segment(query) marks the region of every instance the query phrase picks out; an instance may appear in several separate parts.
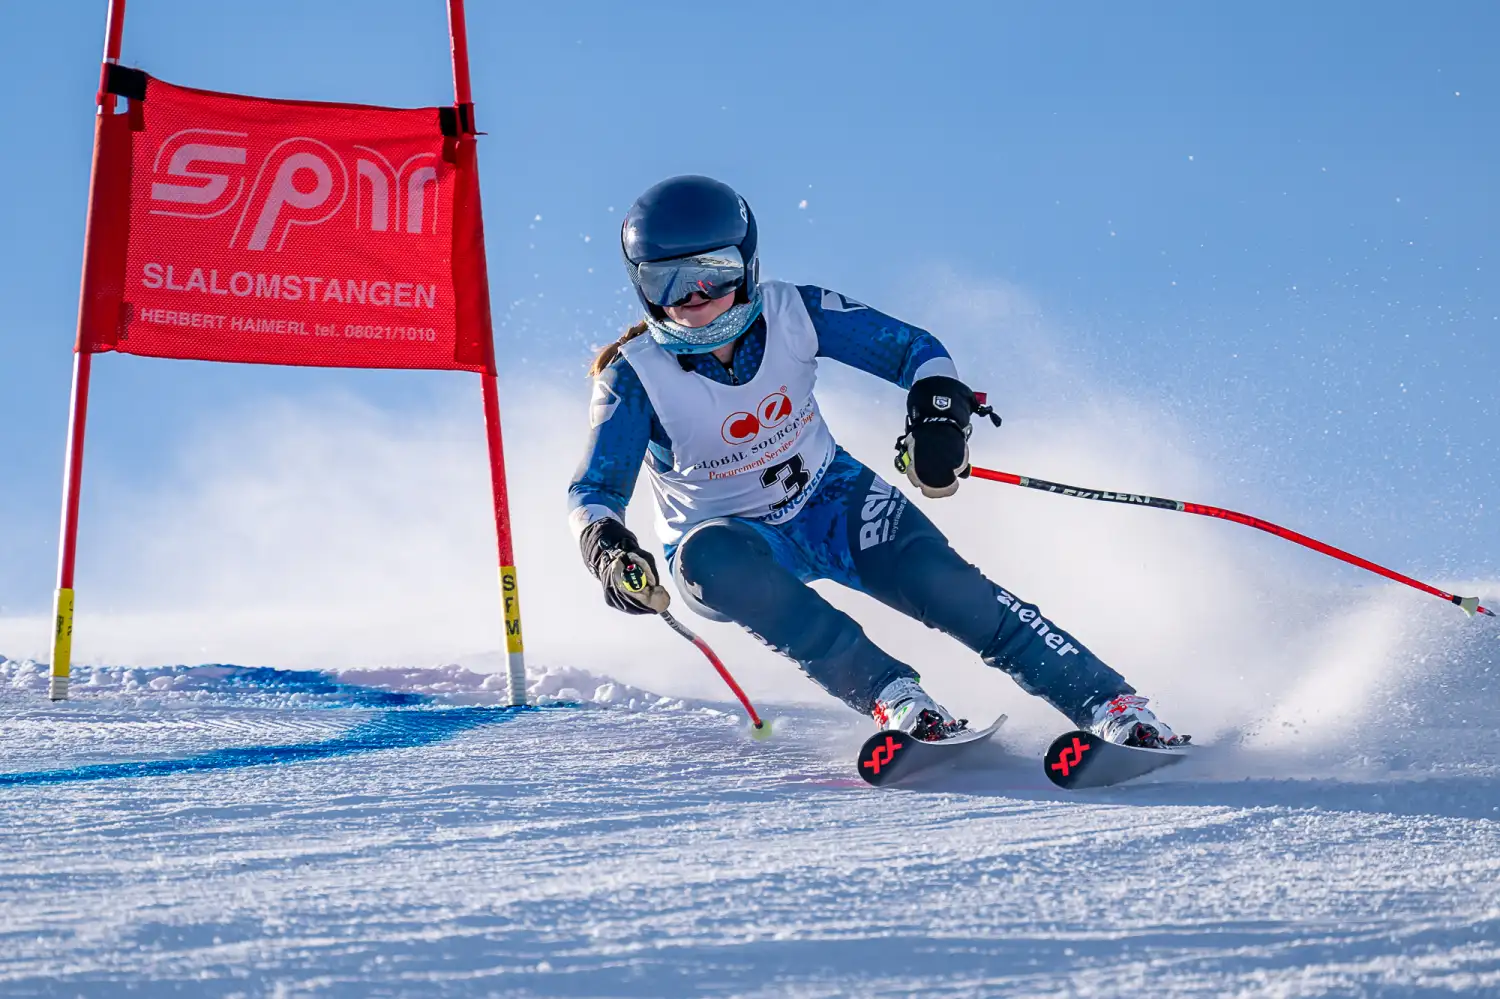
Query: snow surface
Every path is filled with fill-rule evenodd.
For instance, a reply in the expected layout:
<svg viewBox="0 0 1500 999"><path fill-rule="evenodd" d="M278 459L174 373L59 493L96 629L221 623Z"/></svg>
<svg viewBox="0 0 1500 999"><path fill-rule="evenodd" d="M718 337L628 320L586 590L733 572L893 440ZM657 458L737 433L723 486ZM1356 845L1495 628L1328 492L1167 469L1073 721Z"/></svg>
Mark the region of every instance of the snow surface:
<svg viewBox="0 0 1500 999"><path fill-rule="evenodd" d="M875 996L1268 996L1500 994L1500 752L1494 719L1493 635L1476 635L1429 667L1465 674L1449 685L1424 672L1427 701L1410 696L1403 739L1375 738L1367 725L1297 754L1259 737L1230 738L1151 783L1065 797L1045 782L1030 737L1015 734L965 770L934 774L915 790L872 791L855 778L849 758L868 727L850 713L805 706L780 708L772 741L754 744L728 708L662 697L572 668L532 677L540 710L504 710L495 678L458 668L308 672L229 667L77 668L73 702L48 705L43 665L0 661L0 995L362 996Z"/></svg>
<svg viewBox="0 0 1500 999"><path fill-rule="evenodd" d="M1139 786L1064 796L1044 782L1036 756L1061 724L1057 714L951 642L855 593L817 584L945 703L973 719L1011 718L985 767L932 776L921 789L872 791L854 778L850 758L867 726L738 629L695 621L778 729L770 743L751 743L713 671L668 628L606 609L560 512L560 487L575 469L588 391L571 352L600 329L588 320L554 353L517 357L503 386L512 508L531 662L588 667L539 670L531 686L545 710L502 709L495 575L488 449L471 394L443 387L428 404L288 386L201 408L174 445L125 477L95 465L85 489L74 658L117 668L75 668L75 701L47 704L44 666L53 626L44 580L18 614L1 609L0 685L0 995L1108 996L1500 995L1500 627L1258 533L1215 521L976 483L924 509L969 560L1087 642L1207 751ZM1379 386L1336 412L1338 384L1291 415L1235 361L1130 375L1022 287L939 266L914 270L890 305L941 336L971 381L1003 402L1004 430L975 432L974 461L1045 479L1215 503L1268 517L1444 586L1500 603L1494 550L1455 551L1486 511L1467 451L1445 451L1456 478L1408 484L1397 461L1337 476L1265 429L1290 417L1333 434L1385 435ZM903 411L900 392L836 364L819 369L820 406L842 445L885 475ZM156 666L190 656L197 662L273 663L283 669ZM630 513L637 535L651 535L644 479ZM1411 530L1409 504L1377 501L1409 490L1426 526ZM1424 427L1417 442L1442 448L1440 428ZM437 659L467 667L393 668Z"/></svg>

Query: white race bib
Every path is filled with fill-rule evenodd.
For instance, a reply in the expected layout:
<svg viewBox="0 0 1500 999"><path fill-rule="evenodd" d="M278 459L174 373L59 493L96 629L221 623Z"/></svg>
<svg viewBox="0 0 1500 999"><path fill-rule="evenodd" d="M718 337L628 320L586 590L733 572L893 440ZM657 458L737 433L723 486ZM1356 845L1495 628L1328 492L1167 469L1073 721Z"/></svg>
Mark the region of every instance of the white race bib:
<svg viewBox="0 0 1500 999"><path fill-rule="evenodd" d="M817 334L796 286L782 281L761 282L766 330L765 355L755 376L744 385L727 385L686 370L647 335L626 342L620 352L634 368L673 447L673 468L661 473L646 465L657 503L657 531L664 543L674 543L696 524L717 517L735 516L777 523L793 517L809 497L835 454L835 444L815 400Z"/></svg>

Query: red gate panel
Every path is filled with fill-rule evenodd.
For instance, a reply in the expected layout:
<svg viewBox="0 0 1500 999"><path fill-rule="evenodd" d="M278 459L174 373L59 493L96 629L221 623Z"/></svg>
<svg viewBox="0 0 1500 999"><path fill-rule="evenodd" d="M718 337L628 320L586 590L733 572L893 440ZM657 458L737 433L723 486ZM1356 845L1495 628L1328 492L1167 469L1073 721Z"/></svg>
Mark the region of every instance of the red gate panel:
<svg viewBox="0 0 1500 999"><path fill-rule="evenodd" d="M145 97L102 124L96 210L91 287L85 288L80 349L183 359L299 365L494 371L473 142L454 142L454 112L260 99L184 88L135 73Z"/></svg>

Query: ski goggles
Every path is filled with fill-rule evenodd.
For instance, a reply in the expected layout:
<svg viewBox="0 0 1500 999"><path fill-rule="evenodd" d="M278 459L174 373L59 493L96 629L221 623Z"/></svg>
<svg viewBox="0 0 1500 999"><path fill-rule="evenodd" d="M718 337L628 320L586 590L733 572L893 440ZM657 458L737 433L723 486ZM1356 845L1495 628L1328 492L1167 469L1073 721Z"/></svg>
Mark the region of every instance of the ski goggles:
<svg viewBox="0 0 1500 999"><path fill-rule="evenodd" d="M647 301L659 307L678 306L687 302L695 292L711 299L720 298L746 286L746 265L737 246L729 246L689 256L660 261L649 261L634 265L636 284Z"/></svg>

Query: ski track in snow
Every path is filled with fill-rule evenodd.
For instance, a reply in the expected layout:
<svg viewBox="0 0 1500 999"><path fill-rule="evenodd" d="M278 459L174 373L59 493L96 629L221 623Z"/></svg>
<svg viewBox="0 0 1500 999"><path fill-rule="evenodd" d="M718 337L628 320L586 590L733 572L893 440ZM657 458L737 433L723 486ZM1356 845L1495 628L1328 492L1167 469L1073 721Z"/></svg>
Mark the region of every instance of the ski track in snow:
<svg viewBox="0 0 1500 999"><path fill-rule="evenodd" d="M1272 996L1500 994L1500 764L1494 753L1448 761L1446 731L1428 731L1426 758L1375 759L1358 752L1302 756L1213 748L1148 784L1066 796L1047 785L1035 756L998 747L966 770L933 774L914 790L871 791L854 777L850 757L867 728L849 713L783 708L770 743L753 743L730 711L664 698L570 669L532 678L544 710L506 712L496 680L453 668L320 674L221 667L76 671L76 701L49 706L40 665L0 661L0 994L255 996Z"/></svg>

